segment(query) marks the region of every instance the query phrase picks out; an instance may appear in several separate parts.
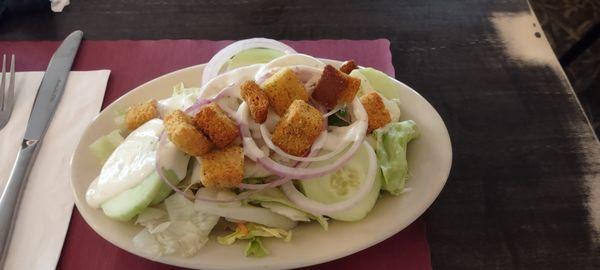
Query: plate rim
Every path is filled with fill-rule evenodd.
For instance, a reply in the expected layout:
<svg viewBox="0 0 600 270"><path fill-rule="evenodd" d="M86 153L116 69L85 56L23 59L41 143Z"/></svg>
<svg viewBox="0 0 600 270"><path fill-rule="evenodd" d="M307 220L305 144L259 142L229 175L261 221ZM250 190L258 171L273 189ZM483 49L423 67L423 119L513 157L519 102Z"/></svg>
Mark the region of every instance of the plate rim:
<svg viewBox="0 0 600 270"><path fill-rule="evenodd" d="M92 222L90 222L92 218L79 206L82 202L77 195L78 193L74 184L74 159L79 149L83 139L88 130L98 119L105 111L109 111L118 104L130 94L156 82L177 74L196 69L203 69L206 63L181 68L167 73L145 82L131 89L112 102L97 114L86 127L84 131L77 142L76 146L69 160L69 183L77 210L88 226L105 240L119 248L129 253L152 261L174 266L196 269L250 269L247 267L224 267L220 265L200 264L193 265L177 261L169 260L171 256L165 256L153 257L140 251L130 250L119 244L118 240L104 233ZM391 76L386 74L397 83L409 90L433 109L434 117L442 124L443 130L443 137L446 141L445 145L449 147L443 150L448 152L449 157L446 164L440 167L447 168L444 174L443 180L439 182L435 189L426 200L426 205L422 211L416 211L407 217L410 221L387 232L377 235L380 237L372 237L369 243L355 248L343 250L333 254L320 256L309 261L290 263L286 265L270 265L266 268L276 267L291 268L296 268L310 266L324 263L336 260L356 253L371 247L387 239L405 229L413 223L428 210L441 192L446 184L452 168L453 154L450 136L446 125L441 116L434 106L418 92L404 83ZM321 60L332 63L341 64L341 61L319 58Z"/></svg>

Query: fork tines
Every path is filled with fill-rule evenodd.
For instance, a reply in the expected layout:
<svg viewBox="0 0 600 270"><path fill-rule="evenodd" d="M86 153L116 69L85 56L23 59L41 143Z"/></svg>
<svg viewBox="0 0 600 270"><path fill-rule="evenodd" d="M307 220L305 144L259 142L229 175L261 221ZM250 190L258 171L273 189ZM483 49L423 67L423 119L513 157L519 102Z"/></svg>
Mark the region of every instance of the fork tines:
<svg viewBox="0 0 600 270"><path fill-rule="evenodd" d="M8 84L8 88L5 87L6 81L6 55L4 53L2 63L2 73L0 83L0 129L4 127L9 120L13 105L14 101L14 90L15 68L15 57L14 53L11 57L10 70L10 78Z"/></svg>

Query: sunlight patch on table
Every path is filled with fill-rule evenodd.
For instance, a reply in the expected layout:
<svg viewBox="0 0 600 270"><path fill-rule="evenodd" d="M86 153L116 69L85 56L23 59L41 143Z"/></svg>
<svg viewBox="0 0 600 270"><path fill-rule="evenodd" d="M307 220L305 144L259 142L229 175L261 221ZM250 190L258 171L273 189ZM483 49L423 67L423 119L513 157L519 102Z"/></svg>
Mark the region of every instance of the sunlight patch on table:
<svg viewBox="0 0 600 270"><path fill-rule="evenodd" d="M490 19L498 33L500 39L505 47L507 55L512 59L532 65L546 65L560 69L560 65L542 30L536 17L528 12L520 12L518 13L493 13Z"/></svg>

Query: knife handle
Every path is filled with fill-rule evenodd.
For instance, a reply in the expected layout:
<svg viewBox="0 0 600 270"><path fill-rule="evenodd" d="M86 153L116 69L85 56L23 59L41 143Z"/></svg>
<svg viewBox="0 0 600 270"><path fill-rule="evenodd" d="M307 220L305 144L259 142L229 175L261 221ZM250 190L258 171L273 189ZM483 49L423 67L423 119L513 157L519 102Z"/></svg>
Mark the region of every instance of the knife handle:
<svg viewBox="0 0 600 270"><path fill-rule="evenodd" d="M30 140L24 139L23 141L14 166L9 179L4 189L0 198L0 245L1 251L0 256L0 269L4 268L4 264L7 257L11 239L23 190L26 185L27 179L34 160L37 153L39 141L35 140Z"/></svg>

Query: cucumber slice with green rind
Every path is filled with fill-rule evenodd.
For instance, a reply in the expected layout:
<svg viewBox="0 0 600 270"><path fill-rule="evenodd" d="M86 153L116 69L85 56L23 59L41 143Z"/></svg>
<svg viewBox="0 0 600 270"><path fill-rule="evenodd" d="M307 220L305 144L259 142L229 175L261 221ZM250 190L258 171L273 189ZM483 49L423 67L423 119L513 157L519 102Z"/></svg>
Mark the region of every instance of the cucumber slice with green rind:
<svg viewBox="0 0 600 270"><path fill-rule="evenodd" d="M150 205L155 205L160 203L170 195L173 191L166 183L162 182L160 186L160 189L157 195L152 201ZM168 180L172 183L176 185L182 180L177 177L177 176L173 170L165 170L164 174L167 179Z"/></svg>
<svg viewBox="0 0 600 270"><path fill-rule="evenodd" d="M366 78L373 89L388 99L400 99L400 91L397 90L401 88L401 85L396 81L392 79L386 74L378 70L371 68L363 68L354 70L351 74L356 72L361 74L363 76L355 76L361 78Z"/></svg>
<svg viewBox="0 0 600 270"><path fill-rule="evenodd" d="M156 172L154 172L145 179L137 186L121 193L102 204L101 207L105 215L112 219L120 221L129 221L148 207L155 197L156 198L161 188L161 185L165 184L160 178Z"/></svg>
<svg viewBox="0 0 600 270"><path fill-rule="evenodd" d="M307 179L299 181L304 192L307 197L322 203L326 203L330 204L346 200L354 194L365 179L369 166L368 162L364 162L368 159L368 151L365 146L361 147L350 161L340 169L334 173L313 179ZM373 207L378 197L381 186L381 178L379 172L376 177L375 183L368 195L356 205L350 209L329 215L333 219L345 221L357 221L363 219ZM311 166L322 166L331 161L312 162Z"/></svg>

